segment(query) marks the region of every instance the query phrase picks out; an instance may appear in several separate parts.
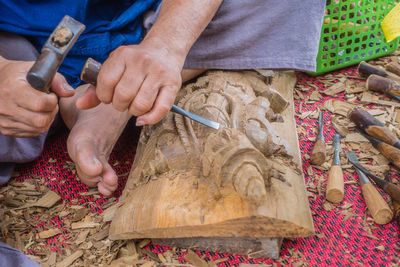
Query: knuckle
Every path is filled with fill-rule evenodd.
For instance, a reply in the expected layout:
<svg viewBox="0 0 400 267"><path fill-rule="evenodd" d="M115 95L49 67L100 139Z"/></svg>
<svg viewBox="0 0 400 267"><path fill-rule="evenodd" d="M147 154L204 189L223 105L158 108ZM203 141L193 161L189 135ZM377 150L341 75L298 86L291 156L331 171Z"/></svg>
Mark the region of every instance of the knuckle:
<svg viewBox="0 0 400 267"><path fill-rule="evenodd" d="M51 119L51 117L47 115L37 115L33 120L33 126L40 129L47 128L49 126Z"/></svg>
<svg viewBox="0 0 400 267"><path fill-rule="evenodd" d="M115 98L124 102L130 102L131 98L132 100L132 95L131 90L124 86L118 85L115 90Z"/></svg>
<svg viewBox="0 0 400 267"><path fill-rule="evenodd" d="M141 115L145 113L151 109L153 104L147 101L135 100L133 103L133 109L140 113L138 114Z"/></svg>

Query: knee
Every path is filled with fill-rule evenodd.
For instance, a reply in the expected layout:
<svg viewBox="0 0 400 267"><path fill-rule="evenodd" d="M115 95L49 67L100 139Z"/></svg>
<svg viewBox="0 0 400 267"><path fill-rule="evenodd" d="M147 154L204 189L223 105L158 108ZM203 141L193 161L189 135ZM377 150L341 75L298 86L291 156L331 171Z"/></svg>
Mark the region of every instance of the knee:
<svg viewBox="0 0 400 267"><path fill-rule="evenodd" d="M0 162L5 162L24 163L32 161L40 156L43 150L44 145L46 136L46 133L39 136L32 138L16 138L0 135Z"/></svg>

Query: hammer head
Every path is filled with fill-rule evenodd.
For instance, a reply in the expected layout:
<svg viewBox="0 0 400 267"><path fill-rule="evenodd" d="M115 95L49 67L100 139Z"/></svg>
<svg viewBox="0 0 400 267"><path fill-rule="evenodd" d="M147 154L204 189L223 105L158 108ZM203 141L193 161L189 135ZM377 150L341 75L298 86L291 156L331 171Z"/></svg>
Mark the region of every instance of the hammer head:
<svg viewBox="0 0 400 267"><path fill-rule="evenodd" d="M27 80L30 84L34 88L47 93L49 92L50 84L63 60L69 51L75 43L80 35L86 27L81 23L66 15L57 26L44 45L42 49L41 54L30 70L27 75Z"/></svg>

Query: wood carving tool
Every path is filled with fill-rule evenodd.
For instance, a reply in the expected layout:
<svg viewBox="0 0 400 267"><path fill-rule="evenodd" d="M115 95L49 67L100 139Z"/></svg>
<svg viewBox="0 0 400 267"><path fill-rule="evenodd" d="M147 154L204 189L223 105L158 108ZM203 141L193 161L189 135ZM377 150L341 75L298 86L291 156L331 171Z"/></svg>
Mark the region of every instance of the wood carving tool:
<svg viewBox="0 0 400 267"><path fill-rule="evenodd" d="M400 76L397 76L397 75L385 70L385 69L366 63L368 62L363 61L359 63L358 70L359 75L366 78L373 74L378 75L382 77L388 78L394 81L400 82Z"/></svg>
<svg viewBox="0 0 400 267"><path fill-rule="evenodd" d="M372 145L386 158L398 168L400 168L400 149L397 148L379 140L378 139L368 135L362 130L358 128L357 129L365 138L369 140Z"/></svg>
<svg viewBox="0 0 400 267"><path fill-rule="evenodd" d="M373 181L374 181L376 185L382 189L395 200L399 202L400 202L400 186L398 186L390 182L384 180L374 175L370 172L364 167L360 164L356 155L354 152L349 152L345 150L347 156L349 160L354 166L360 170Z"/></svg>
<svg viewBox="0 0 400 267"><path fill-rule="evenodd" d="M371 183L364 172L358 168L354 165L359 178L359 180L363 196L365 200L367 207L375 222L379 224L387 224L392 220L393 216L393 212L377 190ZM358 161L357 155L353 152L345 151L347 156L350 162L357 162L357 164L362 165Z"/></svg>
<svg viewBox="0 0 400 267"><path fill-rule="evenodd" d="M389 63L385 66L385 68L386 70L399 76L400 78L400 64L399 64L396 62L391 62Z"/></svg>
<svg viewBox="0 0 400 267"><path fill-rule="evenodd" d="M392 198L392 203L394 214L394 219L399 227L399 231L400 229L400 202L396 201L393 199ZM386 181L390 181L390 172L387 172L385 178Z"/></svg>
<svg viewBox="0 0 400 267"><path fill-rule="evenodd" d="M50 85L58 69L65 57L77 40L80 35L85 29L85 25L68 16L64 16L64 17L57 26L43 46L41 54L27 74L27 80L32 87L49 94Z"/></svg>
<svg viewBox="0 0 400 267"><path fill-rule="evenodd" d="M341 136L337 133L333 137L334 152L334 156L331 168L330 168L328 176L326 192L326 199L333 203L338 203L342 201L344 196L344 187L343 172L341 167L340 156L340 146Z"/></svg>
<svg viewBox="0 0 400 267"><path fill-rule="evenodd" d="M324 135L323 130L324 123L323 120L323 116L324 112L320 110L318 122L319 121L317 138L310 156L310 160L312 164L317 165L321 165L325 162L326 158L326 147Z"/></svg>
<svg viewBox="0 0 400 267"><path fill-rule="evenodd" d="M356 126L367 133L368 135L373 137L399 149L400 149L400 141L394 133L382 123L369 113L365 110L361 108L354 108L349 114L349 119L356 124Z"/></svg>
<svg viewBox="0 0 400 267"><path fill-rule="evenodd" d="M369 91L370 90L383 93L387 95L392 98L400 101L400 84L390 79L386 78L374 74L370 76L369 76L366 82L366 87Z"/></svg>
<svg viewBox="0 0 400 267"><path fill-rule="evenodd" d="M81 80L85 82L89 83L95 86L97 81L97 77L100 71L102 65L98 62L91 58L88 58L81 72ZM171 109L171 111L186 117L197 122L214 129L218 130L220 126L220 124L214 121L205 118L196 114L187 111L175 105L173 105Z"/></svg>

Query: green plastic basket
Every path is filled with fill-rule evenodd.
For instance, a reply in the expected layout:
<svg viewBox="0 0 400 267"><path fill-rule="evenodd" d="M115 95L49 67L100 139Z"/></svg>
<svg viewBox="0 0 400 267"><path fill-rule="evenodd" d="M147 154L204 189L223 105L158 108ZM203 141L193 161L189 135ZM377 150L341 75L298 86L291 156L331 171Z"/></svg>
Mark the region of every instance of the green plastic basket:
<svg viewBox="0 0 400 267"><path fill-rule="evenodd" d="M388 12L396 5L398 1L392 0L328 0L327 3L317 59L317 71L309 73L314 76L348 66L356 64L364 60L368 60L386 55L395 51L399 46L399 38L387 44L381 28L381 23Z"/></svg>

